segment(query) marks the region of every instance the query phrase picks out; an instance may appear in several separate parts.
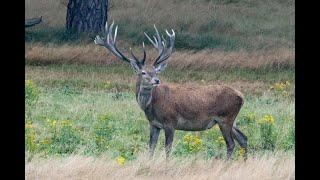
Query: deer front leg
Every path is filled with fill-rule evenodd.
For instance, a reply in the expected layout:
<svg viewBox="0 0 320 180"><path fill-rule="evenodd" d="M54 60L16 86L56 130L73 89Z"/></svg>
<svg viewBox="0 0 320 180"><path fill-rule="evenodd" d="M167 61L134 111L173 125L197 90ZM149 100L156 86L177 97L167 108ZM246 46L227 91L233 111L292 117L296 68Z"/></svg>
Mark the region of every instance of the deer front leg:
<svg viewBox="0 0 320 180"><path fill-rule="evenodd" d="M152 157L154 153L156 145L158 140L160 130L161 129L155 126L151 125L150 126L150 136L149 147L149 151L150 157Z"/></svg>
<svg viewBox="0 0 320 180"><path fill-rule="evenodd" d="M172 146L173 139L174 133L174 129L170 127L167 127L163 130L165 130L165 144L166 158L168 158L170 154Z"/></svg>

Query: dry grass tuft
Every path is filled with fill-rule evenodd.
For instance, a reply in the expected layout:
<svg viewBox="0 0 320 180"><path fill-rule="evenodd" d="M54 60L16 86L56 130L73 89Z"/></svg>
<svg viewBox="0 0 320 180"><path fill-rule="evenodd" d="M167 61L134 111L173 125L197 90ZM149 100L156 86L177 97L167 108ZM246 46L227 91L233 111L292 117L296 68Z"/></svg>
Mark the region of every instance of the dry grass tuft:
<svg viewBox="0 0 320 180"><path fill-rule="evenodd" d="M57 64L64 63L69 64L67 63L84 64L92 64L99 65L103 64L106 65L113 62L119 62L111 60L116 58L110 53L100 47L96 45L78 46L73 46L67 44L58 46L52 45L44 46L37 44L39 45L29 45L31 46L26 45L26 49L25 58L27 63L44 64Z"/></svg>
<svg viewBox="0 0 320 180"><path fill-rule="evenodd" d="M245 51L231 52L220 51L208 50L203 50L195 53L191 52L178 52L173 55L170 61L172 67L179 69L186 69L191 68L195 70L212 69L212 67L220 68L224 69L233 68L247 68L251 69L268 68L280 69L286 67L294 67L294 60L295 56L294 54L294 50L286 49L277 49L279 50L265 51L259 51L249 52Z"/></svg>
<svg viewBox="0 0 320 180"><path fill-rule="evenodd" d="M117 164L116 160L105 157L96 158L92 157L87 157L79 155L74 155L64 158L34 159L30 162L26 162L26 179L120 179L195 179L199 180L206 179L261 179L294 179L295 167L294 156L290 154L278 153L277 154L251 157L245 162L242 160L236 160L232 162L228 162L216 159L207 161L200 158L194 157L187 159L172 159L166 162L163 156L157 157L150 162L146 154L141 154L136 161L127 162L123 165Z"/></svg>

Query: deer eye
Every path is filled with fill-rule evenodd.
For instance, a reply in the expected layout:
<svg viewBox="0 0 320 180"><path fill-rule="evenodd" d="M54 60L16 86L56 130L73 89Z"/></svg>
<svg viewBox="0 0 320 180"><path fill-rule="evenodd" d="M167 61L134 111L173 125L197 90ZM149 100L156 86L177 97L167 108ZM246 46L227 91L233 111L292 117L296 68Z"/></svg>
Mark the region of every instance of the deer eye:
<svg viewBox="0 0 320 180"><path fill-rule="evenodd" d="M144 75L147 73L143 71L142 72L141 74Z"/></svg>

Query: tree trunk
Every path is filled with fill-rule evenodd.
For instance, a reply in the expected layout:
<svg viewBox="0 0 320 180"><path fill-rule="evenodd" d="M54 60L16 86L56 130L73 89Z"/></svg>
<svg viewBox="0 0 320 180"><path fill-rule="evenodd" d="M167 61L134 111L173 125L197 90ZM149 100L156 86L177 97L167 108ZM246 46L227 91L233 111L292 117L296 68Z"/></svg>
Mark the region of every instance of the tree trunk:
<svg viewBox="0 0 320 180"><path fill-rule="evenodd" d="M66 26L67 30L71 30L79 33L80 32L99 32L103 31L105 24L107 20L107 14L108 0L69 0L69 2L67 8Z"/></svg>

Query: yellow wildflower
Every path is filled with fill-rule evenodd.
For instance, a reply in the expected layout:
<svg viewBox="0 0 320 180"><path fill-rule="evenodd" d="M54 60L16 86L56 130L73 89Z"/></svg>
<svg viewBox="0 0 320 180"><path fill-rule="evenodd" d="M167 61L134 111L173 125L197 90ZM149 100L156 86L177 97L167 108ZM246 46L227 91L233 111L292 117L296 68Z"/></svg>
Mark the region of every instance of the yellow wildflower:
<svg viewBox="0 0 320 180"><path fill-rule="evenodd" d="M29 129L33 128L33 126L31 122L27 122L25 125L25 128L29 128Z"/></svg>
<svg viewBox="0 0 320 180"><path fill-rule="evenodd" d="M50 140L49 139L45 139L40 142L46 145L50 144Z"/></svg>
<svg viewBox="0 0 320 180"><path fill-rule="evenodd" d="M33 82L30 80L25 80L25 85L28 86L33 85Z"/></svg>
<svg viewBox="0 0 320 180"><path fill-rule="evenodd" d="M288 97L289 95L287 91L284 91L282 92L283 96Z"/></svg>
<svg viewBox="0 0 320 180"><path fill-rule="evenodd" d="M225 142L224 138L221 136L220 135L216 141L217 142L220 144L224 144Z"/></svg>
<svg viewBox="0 0 320 180"><path fill-rule="evenodd" d="M25 136L26 146L26 147L29 151L33 151L35 150L37 145L36 140L36 134L34 130L32 129L28 129Z"/></svg>
<svg viewBox="0 0 320 180"><path fill-rule="evenodd" d="M199 137L189 134L188 134L184 136L183 140L183 144L185 144L188 150L191 151L197 151L201 150L202 146L202 141Z"/></svg>
<svg viewBox="0 0 320 180"><path fill-rule="evenodd" d="M126 159L122 156L121 156L117 158L117 163L120 165L124 165Z"/></svg>
<svg viewBox="0 0 320 180"><path fill-rule="evenodd" d="M286 82L282 82L274 83L270 88L270 90L280 91L280 92L285 90L290 84L290 82L288 81L284 81Z"/></svg>
<svg viewBox="0 0 320 180"><path fill-rule="evenodd" d="M240 148L239 152L239 156L243 157L246 151L245 148Z"/></svg>
<svg viewBox="0 0 320 180"><path fill-rule="evenodd" d="M185 143L186 141L186 143L190 142L190 141L192 137L189 133L188 135L185 135L183 139Z"/></svg>
<svg viewBox="0 0 320 180"><path fill-rule="evenodd" d="M260 121L260 123L271 124L272 126L275 122L275 120L273 116L271 115L267 115L263 116L263 117Z"/></svg>
<svg viewBox="0 0 320 180"><path fill-rule="evenodd" d="M48 124L49 122L50 127L55 128L57 123L57 122L58 121L54 120L47 119Z"/></svg>
<svg viewBox="0 0 320 180"><path fill-rule="evenodd" d="M62 127L69 126L71 126L71 121L69 120L62 120L61 123Z"/></svg>

